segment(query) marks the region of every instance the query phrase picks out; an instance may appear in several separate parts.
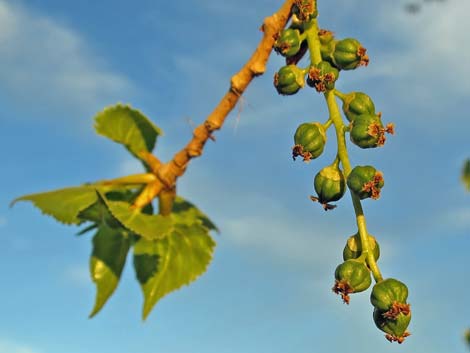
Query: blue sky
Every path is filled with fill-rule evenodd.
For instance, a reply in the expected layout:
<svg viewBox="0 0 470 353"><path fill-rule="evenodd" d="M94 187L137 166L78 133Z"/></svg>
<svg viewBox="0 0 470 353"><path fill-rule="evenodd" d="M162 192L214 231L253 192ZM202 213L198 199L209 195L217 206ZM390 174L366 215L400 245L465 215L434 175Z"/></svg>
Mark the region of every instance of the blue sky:
<svg viewBox="0 0 470 353"><path fill-rule="evenodd" d="M290 153L294 131L301 122L326 119L324 100L309 89L291 97L278 97L271 79L283 59L273 54L266 74L251 83L239 108L231 114L215 143L210 142L201 158L193 161L179 184L179 193L199 205L221 228L214 260L207 273L193 284L161 300L145 324L140 319L142 297L129 262L116 293L96 319L86 318L94 302L94 288L88 277L88 259L91 249L91 237L74 238L77 229L60 225L25 203L9 209L8 204L16 196L140 171L140 167L123 149L93 133L92 116L104 107L117 102L129 103L149 115L166 133L158 142L156 152L165 161L191 137L192 125L202 122L228 87L229 77L239 69L258 43L261 20L282 5L278 0L223 2L213 0L160 2L147 0L125 1L0 0L0 156L3 164L0 176L0 236L3 251L0 257L1 298L0 353L162 352L166 353L211 352L403 352L466 352L461 335L470 324L466 293L470 290L468 250L470 246L470 200L459 181L460 166L470 153L468 103L470 96L470 50L467 44L469 2L462 0L427 2L416 16L405 14L402 1L319 1L320 26L333 30L340 37L356 37L367 47L371 60L369 67L343 74L337 88L344 91L361 90L371 95L385 122L394 121L397 132L383 148L369 151L351 147L352 164L372 164L385 173L385 184L380 201L364 201L369 231L377 237L383 253L379 263L385 277L395 277L408 284L414 317L410 327L413 334L404 345L390 345L373 325L368 293L354 296L348 308L331 291L334 268L340 263L344 241L356 231L350 198L346 196L335 211L327 213L309 200L315 173L332 160L335 150L332 134L325 155L307 165L292 161Z"/></svg>

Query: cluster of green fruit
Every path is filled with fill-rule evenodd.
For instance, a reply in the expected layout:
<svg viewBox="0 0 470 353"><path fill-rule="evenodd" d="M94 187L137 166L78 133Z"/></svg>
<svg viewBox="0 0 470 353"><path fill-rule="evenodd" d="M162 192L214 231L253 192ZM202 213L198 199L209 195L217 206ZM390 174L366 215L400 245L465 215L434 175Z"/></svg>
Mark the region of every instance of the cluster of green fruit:
<svg viewBox="0 0 470 353"><path fill-rule="evenodd" d="M374 308L373 319L377 327L381 330L386 333L386 338L391 342L395 341L401 344L410 333L406 331L411 319L411 315L410 304L407 304L408 290L405 284L393 278L389 278L378 282L374 285L371 293L370 300ZM355 234L348 239L343 251L343 256L344 262L337 267L335 271L335 283L332 290L336 293L340 295L345 303L349 304L350 299L349 295L367 290L371 285L371 279L370 270L365 260L365 256L362 252L361 244L359 234ZM380 255L380 248L374 236L368 235L369 243L369 248L372 252L376 262Z"/></svg>
<svg viewBox="0 0 470 353"><path fill-rule="evenodd" d="M333 163L318 172L314 180L314 185L317 197L311 196L312 200L320 202L326 211L334 207L330 202L341 200L346 190L346 186L362 200L367 198L378 199L380 195L380 191L384 185L383 175L372 166L356 166L346 178L339 166L339 159L337 156ZM371 107L362 102L366 101L373 105L372 101L369 96L359 92L354 92L344 96L348 98L354 96L358 98L346 101L343 105L343 110L346 116L350 116L351 124L348 128L350 133L351 141L362 148L378 147L380 139L378 131L382 133L382 140L384 129L375 129L378 125L382 126L379 115L369 115L362 113ZM320 156L323 152L326 142L326 126L318 122L300 124L294 135L294 146L292 150L293 159L300 156L307 162ZM368 123L367 119L374 116L378 119ZM360 111L361 115L353 116Z"/></svg>
<svg viewBox="0 0 470 353"><path fill-rule="evenodd" d="M410 306L406 301L409 292L404 284L394 279L383 279L376 263L380 253L379 245L374 237L368 234L365 223L360 224L359 218L363 216L360 201L367 198L378 199L384 183L383 174L371 165L351 167L346 149L345 134L349 133L350 142L363 149L382 147L386 141L385 133L394 134L393 124L383 125L380 112L376 112L374 102L367 94L360 92L343 93L334 88L341 71L354 69L368 64L369 60L365 49L358 40L351 38L337 40L331 31L318 29L317 21L316 0L295 0L290 25L279 34L274 47L277 52L286 58L286 65L280 68L274 77L274 86L280 95L294 95L307 84L318 92L323 93L327 102L330 115L326 122L306 122L299 125L294 134L293 160L300 156L307 163L323 154L327 139L326 130L333 125L338 139L338 151L333 162L319 171L314 178L314 186L317 196L311 196L312 200L320 203L326 211L335 208L330 202L340 201L348 187L351 193L358 222L358 233L349 238L343 252L344 262L336 268L333 291L341 296L345 304L350 302L349 294L366 291L372 285L371 272L376 282L372 290L371 299L374 310L373 318L377 327L385 333L388 340L400 343L410 334L406 331L411 318ZM308 67L298 67L299 62L308 51L310 57ZM334 96L342 100L343 119ZM313 10L306 14L300 10L306 8Z"/></svg>

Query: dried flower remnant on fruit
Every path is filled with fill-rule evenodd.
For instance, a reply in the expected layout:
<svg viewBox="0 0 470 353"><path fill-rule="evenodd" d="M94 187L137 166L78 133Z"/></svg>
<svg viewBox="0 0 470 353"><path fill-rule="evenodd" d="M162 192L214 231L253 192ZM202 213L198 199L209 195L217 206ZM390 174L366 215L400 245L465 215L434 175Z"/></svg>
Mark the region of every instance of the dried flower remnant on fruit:
<svg viewBox="0 0 470 353"><path fill-rule="evenodd" d="M335 280L335 283L332 289L332 291L336 294L341 296L341 298L345 304L349 305L350 301L350 296L348 295L354 292L354 291L351 287L346 281L342 280L338 281L339 280Z"/></svg>
<svg viewBox="0 0 470 353"><path fill-rule="evenodd" d="M313 17L316 17L317 13L317 7L316 0L294 0L294 5L295 5L294 9L295 13L300 21L305 21L309 20Z"/></svg>
<svg viewBox="0 0 470 353"><path fill-rule="evenodd" d="M383 175L381 172L377 171L373 179L373 180L370 181L364 184L363 187L362 191L367 192L365 193L369 193L372 195L370 197L375 200L379 198L381 189L380 185L383 184L384 178L383 180Z"/></svg>
<svg viewBox="0 0 470 353"><path fill-rule="evenodd" d="M402 303L395 301L394 301L390 309L381 315L384 317L384 318L394 320L397 318L400 313L402 313L406 315L410 314L411 310L410 308L410 304L406 303Z"/></svg>
<svg viewBox="0 0 470 353"><path fill-rule="evenodd" d="M334 38L334 32L331 31L326 29L320 29L318 32L318 36L321 44L325 44L331 42Z"/></svg>
<svg viewBox="0 0 470 353"><path fill-rule="evenodd" d="M386 138L385 133L394 134L394 124L390 123L384 128L377 123L378 122L374 122L369 125L368 130L368 134L373 137L377 137L377 146L380 147L384 145L386 140ZM379 113L378 116L380 118L381 113Z"/></svg>
<svg viewBox="0 0 470 353"><path fill-rule="evenodd" d="M308 163L309 162L313 159L311 153L307 151L304 151L304 149L302 145L298 144L292 148L292 156L294 161L295 161L297 157L301 156L303 159L303 161Z"/></svg>
<svg viewBox="0 0 470 353"><path fill-rule="evenodd" d="M321 204L324 210L326 211L335 209L337 206L332 204L326 203L322 203L320 202L319 198L316 197L312 195L311 194L310 198L313 202L317 202L321 203Z"/></svg>
<svg viewBox="0 0 470 353"><path fill-rule="evenodd" d="M319 92L325 92L328 90L334 89L334 85L339 76L339 70L331 66L331 64L325 61L322 61L316 65L312 65L309 69L307 79L307 84L312 87L313 87Z"/></svg>
<svg viewBox="0 0 470 353"><path fill-rule="evenodd" d="M357 55L360 59L359 67L360 66L367 66L369 62L369 58L367 54L366 53L366 48L362 47L359 47L357 51Z"/></svg>
<svg viewBox="0 0 470 353"><path fill-rule="evenodd" d="M398 337L391 334L386 334L385 337L388 341L392 343L392 342L396 342L400 344L401 344L404 342L405 338L410 336L412 334L407 331L403 333L404 334Z"/></svg>

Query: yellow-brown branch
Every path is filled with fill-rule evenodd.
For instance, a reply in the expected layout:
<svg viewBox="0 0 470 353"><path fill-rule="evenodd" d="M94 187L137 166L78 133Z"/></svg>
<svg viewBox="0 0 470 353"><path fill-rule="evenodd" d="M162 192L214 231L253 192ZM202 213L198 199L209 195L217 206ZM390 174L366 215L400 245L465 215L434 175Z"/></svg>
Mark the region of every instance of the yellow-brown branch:
<svg viewBox="0 0 470 353"><path fill-rule="evenodd" d="M172 160L165 164L160 164L158 159L146 156L147 163L152 160L151 168L158 178L157 182L152 183L152 186L148 185L143 194L136 201L133 207L142 207L156 197L161 190L174 188L179 177L183 175L191 159L202 155L204 146L208 139L212 138L212 133L222 127L227 116L236 105L241 96L251 82L255 77L263 74L266 70L266 64L279 33L286 25L290 17L291 9L295 1L293 0L286 0L279 10L270 17L265 18L261 30L263 33L263 37L251 57L242 68L242 69L231 78L229 90L224 96L212 112L203 123L194 129L192 138L184 148L175 154Z"/></svg>

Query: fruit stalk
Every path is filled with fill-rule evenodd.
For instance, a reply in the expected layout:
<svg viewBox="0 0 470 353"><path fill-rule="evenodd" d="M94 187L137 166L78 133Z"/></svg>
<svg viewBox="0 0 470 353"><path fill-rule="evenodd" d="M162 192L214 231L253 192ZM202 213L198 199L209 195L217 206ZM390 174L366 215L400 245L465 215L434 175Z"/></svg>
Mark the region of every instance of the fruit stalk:
<svg viewBox="0 0 470 353"><path fill-rule="evenodd" d="M334 124L337 140L338 155L344 170L344 176L347 178L352 169L348 154L345 137L345 128L335 96L335 91L329 90L323 93L328 107L329 114L329 118ZM380 282L383 278L375 260L373 253L369 247L368 236L365 217L360 200L355 194L351 192L351 196L355 212L357 224L361 242L362 250L366 257L366 260L376 282ZM319 27L316 19L313 19L307 29L307 39L310 52L310 59L313 64L317 64L321 61L320 42L318 35Z"/></svg>

